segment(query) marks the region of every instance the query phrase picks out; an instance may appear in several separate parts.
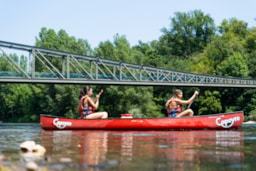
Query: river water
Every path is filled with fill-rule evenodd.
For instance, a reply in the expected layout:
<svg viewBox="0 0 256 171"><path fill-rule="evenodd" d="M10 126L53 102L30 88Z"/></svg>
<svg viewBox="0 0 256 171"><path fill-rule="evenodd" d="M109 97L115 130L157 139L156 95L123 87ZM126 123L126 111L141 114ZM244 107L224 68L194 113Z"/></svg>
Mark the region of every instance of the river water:
<svg viewBox="0 0 256 171"><path fill-rule="evenodd" d="M44 157L32 159L40 171L100 171L104 170L119 171L135 171L139 170L152 171L167 171L171 170L180 171L192 170L199 171L221 170L225 171L230 170L256 170L256 125L243 125L239 130L219 131L206 131L208 130L196 131L46 131L41 129L39 124L0 124L0 171L25 171L28 160L24 157L20 151L19 146L22 142L31 140L45 147L47 151Z"/></svg>

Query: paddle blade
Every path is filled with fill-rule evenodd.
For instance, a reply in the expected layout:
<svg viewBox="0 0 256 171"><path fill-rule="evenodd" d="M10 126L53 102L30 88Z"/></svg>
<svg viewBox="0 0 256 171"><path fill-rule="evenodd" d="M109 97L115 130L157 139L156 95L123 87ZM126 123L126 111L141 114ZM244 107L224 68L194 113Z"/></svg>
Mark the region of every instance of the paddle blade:
<svg viewBox="0 0 256 171"><path fill-rule="evenodd" d="M104 91L103 88L99 93L100 96Z"/></svg>

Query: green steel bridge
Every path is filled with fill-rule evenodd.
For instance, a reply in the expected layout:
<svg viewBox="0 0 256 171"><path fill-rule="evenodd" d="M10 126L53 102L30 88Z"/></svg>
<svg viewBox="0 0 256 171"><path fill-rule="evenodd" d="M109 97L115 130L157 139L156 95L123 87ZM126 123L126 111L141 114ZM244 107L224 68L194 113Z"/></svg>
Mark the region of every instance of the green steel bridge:
<svg viewBox="0 0 256 171"><path fill-rule="evenodd" d="M3 41L0 41L0 61L7 64L0 68L0 83L31 83L54 84L91 84L114 85L162 86L178 86L201 87L256 87L256 80L239 78L215 76L197 74L175 71L161 68L157 68L141 65L106 59L90 56L82 55L60 51L47 49L21 44ZM18 58L14 59L12 55L17 54ZM26 59L24 64L24 59L20 60L21 55Z"/></svg>

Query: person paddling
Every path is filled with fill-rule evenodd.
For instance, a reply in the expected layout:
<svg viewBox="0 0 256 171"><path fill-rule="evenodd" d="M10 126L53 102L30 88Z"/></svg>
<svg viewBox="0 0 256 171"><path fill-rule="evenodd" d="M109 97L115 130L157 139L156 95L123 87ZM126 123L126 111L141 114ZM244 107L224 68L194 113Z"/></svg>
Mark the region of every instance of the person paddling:
<svg viewBox="0 0 256 171"><path fill-rule="evenodd" d="M100 96L102 92L100 92L97 96L96 94L96 99L94 100L90 97L93 95L93 91L91 87L87 86L82 89L81 90L79 95L79 99L80 101L78 109L80 113L80 118L83 119L101 119L108 118L108 113L104 111L102 112L94 112L94 110L97 110L99 106L99 102Z"/></svg>
<svg viewBox="0 0 256 171"><path fill-rule="evenodd" d="M190 99L186 100L182 100L183 94L182 90L176 89L173 94L173 95L166 103L166 105L168 117L173 117L171 118L186 116L193 116L194 114L193 110L191 109L187 109L183 111L181 105L184 104L191 104L196 97L199 93L198 91L195 91L193 95L192 95Z"/></svg>

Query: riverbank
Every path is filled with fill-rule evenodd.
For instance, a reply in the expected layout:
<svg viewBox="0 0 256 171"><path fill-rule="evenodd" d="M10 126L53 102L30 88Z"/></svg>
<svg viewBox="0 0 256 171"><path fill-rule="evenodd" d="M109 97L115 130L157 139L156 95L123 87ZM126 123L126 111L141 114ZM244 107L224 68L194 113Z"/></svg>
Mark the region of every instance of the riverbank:
<svg viewBox="0 0 256 171"><path fill-rule="evenodd" d="M256 124L256 121L246 121L248 122L243 122L243 124Z"/></svg>

